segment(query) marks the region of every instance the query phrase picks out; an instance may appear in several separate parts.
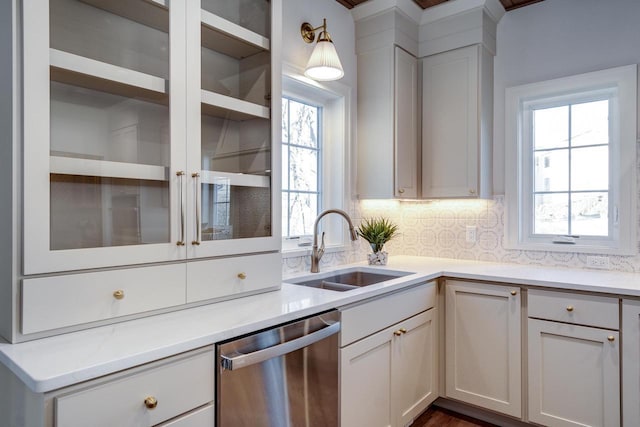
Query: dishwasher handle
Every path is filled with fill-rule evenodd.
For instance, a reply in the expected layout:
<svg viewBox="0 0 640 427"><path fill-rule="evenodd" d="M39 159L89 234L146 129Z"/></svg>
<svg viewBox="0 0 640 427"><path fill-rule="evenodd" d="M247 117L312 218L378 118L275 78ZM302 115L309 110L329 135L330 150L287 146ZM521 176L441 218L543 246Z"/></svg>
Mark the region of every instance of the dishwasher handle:
<svg viewBox="0 0 640 427"><path fill-rule="evenodd" d="M262 362L266 360L281 356L295 351L324 339L340 331L340 322L336 322L324 328L312 333L290 341L247 354L243 354L231 357L230 356L220 355L221 360L220 363L223 370L235 370Z"/></svg>

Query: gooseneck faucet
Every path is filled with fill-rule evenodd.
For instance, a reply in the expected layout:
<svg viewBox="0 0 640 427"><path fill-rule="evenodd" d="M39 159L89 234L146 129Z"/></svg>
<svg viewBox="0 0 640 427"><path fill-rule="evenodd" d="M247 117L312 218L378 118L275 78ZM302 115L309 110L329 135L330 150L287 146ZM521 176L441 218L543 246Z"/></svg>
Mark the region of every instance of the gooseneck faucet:
<svg viewBox="0 0 640 427"><path fill-rule="evenodd" d="M321 218L330 213L335 213L344 217L348 224L350 233L350 237L352 241L356 241L358 239L358 235L349 216L345 211L338 209L328 209L319 214L314 223L314 230L312 251L311 260L311 272L315 273L319 272L319 263L325 251L324 232L322 233L320 249L318 246L318 225Z"/></svg>

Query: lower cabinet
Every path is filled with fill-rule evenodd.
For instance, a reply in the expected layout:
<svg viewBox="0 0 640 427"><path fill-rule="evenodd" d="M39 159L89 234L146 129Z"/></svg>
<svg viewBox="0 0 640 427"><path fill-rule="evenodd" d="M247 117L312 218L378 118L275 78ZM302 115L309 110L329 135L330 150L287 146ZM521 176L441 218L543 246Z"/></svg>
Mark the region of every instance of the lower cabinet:
<svg viewBox="0 0 640 427"><path fill-rule="evenodd" d="M519 418L521 414L521 317L520 289L515 286L507 286L449 280L446 283L445 306L445 349L446 397Z"/></svg>
<svg viewBox="0 0 640 427"><path fill-rule="evenodd" d="M342 427L372 426L406 426L437 397L435 353L437 335L436 324L436 309L431 309L341 349L341 390L342 394L341 411Z"/></svg>
<svg viewBox="0 0 640 427"><path fill-rule="evenodd" d="M623 426L640 426L640 300L630 300L624 299L622 305L622 326L624 345L624 350L622 360L622 389L623 397L622 408L623 414L622 418Z"/></svg>
<svg viewBox="0 0 640 427"><path fill-rule="evenodd" d="M528 403L529 421L548 426L602 426L609 427L620 426L620 356L619 307L618 298L549 291L529 290L528 347ZM638 403L637 399L633 404L637 412ZM639 383L637 374L632 382ZM570 323L579 321L580 325Z"/></svg>
<svg viewBox="0 0 640 427"><path fill-rule="evenodd" d="M435 307L435 284L433 282L342 309L342 324L340 358L341 374L340 388L341 398L341 427L391 427L408 425L438 397L437 382L438 365L437 360L437 311Z"/></svg>
<svg viewBox="0 0 640 427"><path fill-rule="evenodd" d="M214 352L211 346L166 359L86 383L51 393L53 425L67 427L82 426L127 427L155 426L190 427L214 425Z"/></svg>

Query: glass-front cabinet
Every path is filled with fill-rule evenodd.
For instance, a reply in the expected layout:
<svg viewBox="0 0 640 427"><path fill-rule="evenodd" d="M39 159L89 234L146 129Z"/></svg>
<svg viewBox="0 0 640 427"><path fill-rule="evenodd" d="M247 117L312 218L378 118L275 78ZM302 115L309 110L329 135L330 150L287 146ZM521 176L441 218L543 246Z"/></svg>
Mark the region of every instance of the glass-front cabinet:
<svg viewBox="0 0 640 427"><path fill-rule="evenodd" d="M278 126L272 126L272 117L279 117L280 102L271 103L272 95L280 99L279 64L271 39L281 13L279 1L255 0L31 0L23 2L23 108L24 116L23 209L24 275L279 250L279 231L274 224L280 209L273 194L280 186L271 170L278 169Z"/></svg>

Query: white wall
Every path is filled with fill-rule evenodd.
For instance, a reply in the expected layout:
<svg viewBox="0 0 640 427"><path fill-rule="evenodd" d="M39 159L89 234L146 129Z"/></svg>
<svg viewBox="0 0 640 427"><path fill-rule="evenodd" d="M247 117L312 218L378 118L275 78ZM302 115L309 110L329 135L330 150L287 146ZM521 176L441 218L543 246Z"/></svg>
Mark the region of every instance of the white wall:
<svg viewBox="0 0 640 427"><path fill-rule="evenodd" d="M636 63L640 63L640 0L546 0L535 4L506 13L498 25L497 36L497 52L494 65L494 190L495 194L504 194L504 149L505 145L504 116L505 88L512 86Z"/></svg>

